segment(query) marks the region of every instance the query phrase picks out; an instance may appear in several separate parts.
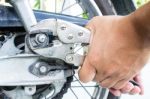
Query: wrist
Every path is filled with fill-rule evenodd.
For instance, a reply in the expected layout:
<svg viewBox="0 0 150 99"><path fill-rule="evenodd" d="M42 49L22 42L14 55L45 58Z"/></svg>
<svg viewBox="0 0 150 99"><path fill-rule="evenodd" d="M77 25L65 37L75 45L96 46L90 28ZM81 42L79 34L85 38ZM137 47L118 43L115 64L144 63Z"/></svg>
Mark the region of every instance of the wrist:
<svg viewBox="0 0 150 99"><path fill-rule="evenodd" d="M143 36L150 38L150 18L149 20L150 16L150 12L149 14L150 6L150 2L146 4L135 11L129 15L128 16L130 20L132 23L132 24L134 27L136 31L137 32L141 34Z"/></svg>
<svg viewBox="0 0 150 99"><path fill-rule="evenodd" d="M143 42L143 50L146 50L146 52L149 52L150 46L150 27L149 29L150 23L147 23L146 17L140 15L138 11L136 11L132 13L127 16L127 18L135 31L139 36L141 38L141 42Z"/></svg>

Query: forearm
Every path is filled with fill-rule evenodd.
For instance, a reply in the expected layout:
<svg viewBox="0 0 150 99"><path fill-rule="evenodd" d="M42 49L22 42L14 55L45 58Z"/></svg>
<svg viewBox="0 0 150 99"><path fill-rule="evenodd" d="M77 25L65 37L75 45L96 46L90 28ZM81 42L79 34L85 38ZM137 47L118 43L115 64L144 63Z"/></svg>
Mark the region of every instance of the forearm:
<svg viewBox="0 0 150 99"><path fill-rule="evenodd" d="M129 15L130 19L131 19L134 26L137 32L141 34L143 36L147 38L148 37L150 37L150 2L149 2L140 8L136 10L136 11Z"/></svg>

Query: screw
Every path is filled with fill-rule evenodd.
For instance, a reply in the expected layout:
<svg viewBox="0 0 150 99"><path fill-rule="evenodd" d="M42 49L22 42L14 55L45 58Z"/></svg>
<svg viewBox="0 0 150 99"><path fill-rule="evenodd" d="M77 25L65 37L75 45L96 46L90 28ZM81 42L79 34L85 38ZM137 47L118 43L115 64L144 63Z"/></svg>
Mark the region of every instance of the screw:
<svg viewBox="0 0 150 99"><path fill-rule="evenodd" d="M47 67L45 66L41 66L40 69L41 74L42 73L46 73L47 71Z"/></svg>
<svg viewBox="0 0 150 99"><path fill-rule="evenodd" d="M36 91L36 86L30 86L32 87L28 86L26 88L25 86L25 90L24 88L26 94L29 95L33 95Z"/></svg>
<svg viewBox="0 0 150 99"><path fill-rule="evenodd" d="M71 61L72 63L73 59L72 55L67 55L66 57L66 61L70 63Z"/></svg>
<svg viewBox="0 0 150 99"><path fill-rule="evenodd" d="M36 41L39 43L44 43L46 41L47 37L45 34L40 34L36 35Z"/></svg>
<svg viewBox="0 0 150 99"><path fill-rule="evenodd" d="M83 36L83 32L81 30L78 34L79 36Z"/></svg>

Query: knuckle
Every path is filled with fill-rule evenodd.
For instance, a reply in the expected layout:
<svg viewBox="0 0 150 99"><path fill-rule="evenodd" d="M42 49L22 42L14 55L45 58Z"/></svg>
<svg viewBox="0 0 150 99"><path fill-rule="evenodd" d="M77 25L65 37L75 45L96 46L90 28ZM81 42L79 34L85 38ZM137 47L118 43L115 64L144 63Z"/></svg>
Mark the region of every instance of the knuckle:
<svg viewBox="0 0 150 99"><path fill-rule="evenodd" d="M112 87L115 89L121 89L125 86L126 82L126 80L125 82L124 80L119 82L114 86Z"/></svg>
<svg viewBox="0 0 150 99"><path fill-rule="evenodd" d="M119 89L123 88L122 87L118 85L115 85L113 88L118 90Z"/></svg>
<svg viewBox="0 0 150 99"><path fill-rule="evenodd" d="M113 71L110 69L106 69L108 70L103 71L103 75L106 76L112 77Z"/></svg>
<svg viewBox="0 0 150 99"><path fill-rule="evenodd" d="M99 58L96 56L92 56L90 57L91 59L90 58L89 63L95 66L97 66L99 63Z"/></svg>
<svg viewBox="0 0 150 99"><path fill-rule="evenodd" d="M113 87L113 85L115 81L114 79L111 79L104 81L100 83L101 86L105 88L109 88Z"/></svg>
<svg viewBox="0 0 150 99"><path fill-rule="evenodd" d="M121 72L123 73L119 72L116 76L117 76L119 80L121 77L121 79L125 77L127 74L128 73L125 73Z"/></svg>
<svg viewBox="0 0 150 99"><path fill-rule="evenodd" d="M108 83L102 83L104 82L100 83L100 86L104 88L110 88L110 87Z"/></svg>
<svg viewBox="0 0 150 99"><path fill-rule="evenodd" d="M120 79L125 79L129 73L129 70L122 70L118 71L116 75L118 78L118 79L122 80Z"/></svg>

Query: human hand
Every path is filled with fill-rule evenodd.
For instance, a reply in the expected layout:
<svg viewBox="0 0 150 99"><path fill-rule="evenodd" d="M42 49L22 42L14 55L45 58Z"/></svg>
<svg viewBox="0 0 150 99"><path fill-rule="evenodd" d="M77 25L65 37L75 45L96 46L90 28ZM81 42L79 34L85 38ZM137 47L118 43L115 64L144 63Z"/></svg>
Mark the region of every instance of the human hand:
<svg viewBox="0 0 150 99"><path fill-rule="evenodd" d="M138 34L133 25L128 17L129 16L122 17L124 16L104 16L100 17L101 16L93 18L88 24L87 27L92 32L91 43L90 41L89 51L79 72L79 76L81 81L84 82L88 82L93 80L97 82L103 87L107 88L120 89L124 88L128 81L140 72L147 60L147 51L145 51L144 46L144 39L142 35Z"/></svg>
<svg viewBox="0 0 150 99"><path fill-rule="evenodd" d="M116 96L120 96L123 92L123 94L128 94L132 95L137 94L143 95L144 93L144 88L142 84L141 76L140 75L137 75L133 78L133 82L134 80L137 84L138 82L138 86L133 84L130 82L129 82L121 89L116 90L116 89L111 88L109 89L112 94Z"/></svg>

